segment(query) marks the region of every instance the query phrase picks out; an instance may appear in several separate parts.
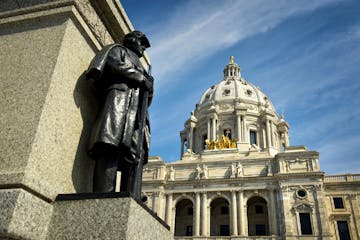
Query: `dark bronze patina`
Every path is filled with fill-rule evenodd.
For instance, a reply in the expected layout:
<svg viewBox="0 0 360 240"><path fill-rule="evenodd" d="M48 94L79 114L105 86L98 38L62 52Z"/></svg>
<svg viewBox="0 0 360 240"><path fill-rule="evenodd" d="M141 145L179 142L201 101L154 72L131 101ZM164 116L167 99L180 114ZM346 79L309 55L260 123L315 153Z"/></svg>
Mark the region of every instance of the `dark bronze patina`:
<svg viewBox="0 0 360 240"><path fill-rule="evenodd" d="M142 170L142 165L147 163L148 153L150 141L150 129L147 109L151 102L153 91L153 77L143 67L139 60L143 55L144 50L150 46L149 42L145 35L139 31L133 31L125 36L123 44L112 44L105 47L97 54L90 65L86 75L87 79L91 80L97 92L99 102L101 107L96 120L90 140L89 155L96 160L93 187L94 192L115 192L116 176L117 169L121 171L121 192L129 192L135 195L136 198L140 199Z"/></svg>

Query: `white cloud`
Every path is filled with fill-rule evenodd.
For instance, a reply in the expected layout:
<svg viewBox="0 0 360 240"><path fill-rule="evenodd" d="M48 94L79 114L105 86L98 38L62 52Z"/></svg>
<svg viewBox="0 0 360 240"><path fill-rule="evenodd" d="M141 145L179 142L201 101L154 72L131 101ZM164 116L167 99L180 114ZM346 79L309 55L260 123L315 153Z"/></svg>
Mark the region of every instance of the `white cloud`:
<svg viewBox="0 0 360 240"><path fill-rule="evenodd" d="M240 41L252 35L267 31L283 21L287 18L295 15L310 11L322 6L335 2L336 0L309 1L281 0L272 1L266 0L240 1L199 1L193 0L184 5L180 6L174 14L172 19L158 27L159 34L152 37L153 48L149 50L153 64L160 67L154 73L157 79L158 87L162 87L164 83L167 85L175 79L170 77L184 67L187 69L200 60Z"/></svg>

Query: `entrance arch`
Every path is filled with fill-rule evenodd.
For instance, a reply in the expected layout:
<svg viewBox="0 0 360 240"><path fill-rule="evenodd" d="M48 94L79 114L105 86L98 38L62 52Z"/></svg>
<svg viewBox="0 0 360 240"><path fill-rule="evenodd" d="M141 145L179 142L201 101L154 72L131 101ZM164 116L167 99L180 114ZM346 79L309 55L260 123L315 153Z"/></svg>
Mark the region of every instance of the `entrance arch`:
<svg viewBox="0 0 360 240"><path fill-rule="evenodd" d="M210 235L213 236L230 236L230 213L229 202L224 198L216 198L211 202L210 207Z"/></svg>
<svg viewBox="0 0 360 240"><path fill-rule="evenodd" d="M181 199L176 205L175 226L175 236L192 236L193 234L193 202L188 199Z"/></svg>
<svg viewBox="0 0 360 240"><path fill-rule="evenodd" d="M269 226L268 209L266 200L261 197L258 196L250 198L247 202L247 206L248 228L248 235L251 236L262 236L269 235Z"/></svg>

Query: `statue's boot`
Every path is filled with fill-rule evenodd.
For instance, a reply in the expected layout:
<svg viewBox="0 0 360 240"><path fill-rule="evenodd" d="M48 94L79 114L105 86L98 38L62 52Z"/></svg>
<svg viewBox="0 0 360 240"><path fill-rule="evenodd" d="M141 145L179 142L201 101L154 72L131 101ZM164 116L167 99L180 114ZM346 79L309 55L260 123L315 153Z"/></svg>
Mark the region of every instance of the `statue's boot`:
<svg viewBox="0 0 360 240"><path fill-rule="evenodd" d="M121 178L120 191L123 192L128 192L134 195L135 193L135 173L136 165L134 164L125 163L121 168Z"/></svg>
<svg viewBox="0 0 360 240"><path fill-rule="evenodd" d="M118 166L118 159L116 156L108 155L107 156L103 156L97 159L94 171L93 187L93 191L96 192L115 192L116 182L116 178Z"/></svg>

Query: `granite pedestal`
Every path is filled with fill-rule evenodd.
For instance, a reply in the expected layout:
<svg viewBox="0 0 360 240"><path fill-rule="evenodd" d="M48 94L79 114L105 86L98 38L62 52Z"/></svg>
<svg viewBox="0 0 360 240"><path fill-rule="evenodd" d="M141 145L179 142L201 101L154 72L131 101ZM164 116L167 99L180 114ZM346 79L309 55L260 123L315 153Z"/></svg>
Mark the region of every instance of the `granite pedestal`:
<svg viewBox="0 0 360 240"><path fill-rule="evenodd" d="M164 240L173 239L169 230L169 226L152 212L149 208L142 203L135 200L128 194L120 193L110 193L106 194L100 193L93 193L91 194L75 194L59 195L54 204L54 208L52 220L49 226L49 233L47 237L48 240L65 239L113 239L126 240L155 239Z"/></svg>

